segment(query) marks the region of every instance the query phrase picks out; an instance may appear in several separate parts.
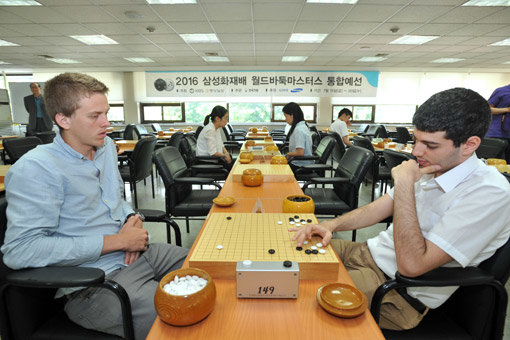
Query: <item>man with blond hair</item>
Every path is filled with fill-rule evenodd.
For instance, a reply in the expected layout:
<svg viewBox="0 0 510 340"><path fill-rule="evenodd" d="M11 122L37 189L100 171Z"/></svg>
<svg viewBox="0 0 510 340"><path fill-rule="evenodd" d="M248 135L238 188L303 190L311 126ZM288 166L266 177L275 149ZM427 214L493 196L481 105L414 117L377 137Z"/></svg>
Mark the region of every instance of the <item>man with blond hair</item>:
<svg viewBox="0 0 510 340"><path fill-rule="evenodd" d="M5 264L14 269L50 266L76 266L100 268L105 272L106 278L117 282L124 287L130 297L136 339L145 339L156 316L153 299L158 282L169 271L180 268L187 254L187 250L167 244L150 244L147 230L143 228L142 216L135 214L132 208L122 198L123 182L118 171L116 145L106 134L106 128L110 126L107 116L109 107L106 95L108 88L101 82L85 74L73 73L63 73L46 82L44 95L48 113L59 127L59 132L52 143L39 146L26 154L11 167L5 178L8 221L4 244L1 249ZM59 290L56 297L66 295L68 300L65 309L70 319L84 327L122 336L123 332L120 304L116 296L108 290L93 287L84 289L68 288Z"/></svg>

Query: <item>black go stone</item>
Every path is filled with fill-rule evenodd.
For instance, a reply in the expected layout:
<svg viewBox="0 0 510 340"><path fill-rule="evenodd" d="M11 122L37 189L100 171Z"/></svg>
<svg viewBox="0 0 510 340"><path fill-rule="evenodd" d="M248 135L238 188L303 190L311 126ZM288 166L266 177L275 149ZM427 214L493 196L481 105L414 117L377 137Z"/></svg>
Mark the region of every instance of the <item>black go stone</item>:
<svg viewBox="0 0 510 340"><path fill-rule="evenodd" d="M308 218L307 223L312 223L312 221L313 220L309 219Z"/></svg>
<svg viewBox="0 0 510 340"><path fill-rule="evenodd" d="M314 254L318 254L318 250L315 249L315 250L310 251Z"/></svg>
<svg viewBox="0 0 510 340"><path fill-rule="evenodd" d="M226 218L227 220L231 220L233 218L231 216L227 216Z"/></svg>
<svg viewBox="0 0 510 340"><path fill-rule="evenodd" d="M295 215L294 218L295 219L299 219L299 216Z"/></svg>
<svg viewBox="0 0 510 340"><path fill-rule="evenodd" d="M313 252L309 249L306 249L305 252L306 254L310 254Z"/></svg>
<svg viewBox="0 0 510 340"><path fill-rule="evenodd" d="M283 262L283 266L287 268L293 267L292 266L292 262L288 260L287 260Z"/></svg>
<svg viewBox="0 0 510 340"><path fill-rule="evenodd" d="M274 254L275 252L275 250L274 249L270 249L267 251L271 254Z"/></svg>
<svg viewBox="0 0 510 340"><path fill-rule="evenodd" d="M301 251L303 250L303 248L299 246L298 247L297 245L296 250Z"/></svg>
<svg viewBox="0 0 510 340"><path fill-rule="evenodd" d="M305 219L301 219L301 223L304 223L305 221Z"/></svg>

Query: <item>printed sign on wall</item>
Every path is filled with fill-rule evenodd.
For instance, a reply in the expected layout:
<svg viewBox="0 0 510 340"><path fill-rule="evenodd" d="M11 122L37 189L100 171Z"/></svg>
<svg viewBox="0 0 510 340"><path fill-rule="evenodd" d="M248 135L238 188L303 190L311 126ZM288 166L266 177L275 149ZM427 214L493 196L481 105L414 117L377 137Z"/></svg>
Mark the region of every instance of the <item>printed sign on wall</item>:
<svg viewBox="0 0 510 340"><path fill-rule="evenodd" d="M292 96L319 97L375 97L377 91L379 72L375 71L357 72L324 71L198 71L146 71L146 87L147 97L175 97L179 96L194 97L221 97L238 96L242 97L257 96L281 96L288 97Z"/></svg>

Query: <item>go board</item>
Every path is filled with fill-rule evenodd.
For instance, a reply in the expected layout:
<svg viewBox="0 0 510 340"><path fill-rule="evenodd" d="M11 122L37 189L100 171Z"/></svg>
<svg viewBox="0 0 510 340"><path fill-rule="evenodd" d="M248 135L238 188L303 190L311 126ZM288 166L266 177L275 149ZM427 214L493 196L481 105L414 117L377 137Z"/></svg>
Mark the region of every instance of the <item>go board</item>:
<svg viewBox="0 0 510 340"><path fill-rule="evenodd" d="M295 233L287 230L295 225L289 224L289 219L297 215L299 219L312 220L312 223L318 223L316 217L312 214L266 213L212 213L203 228L202 233L191 255L189 262L190 267L197 267L205 270L214 278L220 278L235 279L236 263L243 260L260 261L298 261L300 270L300 279L309 279L336 280L338 276L339 260L331 246L323 247L317 249L324 249L326 253L308 254L305 251L320 242L321 238L315 235L301 250L296 250L296 242L291 240ZM270 255L271 248L275 252ZM278 225L278 221L284 222ZM222 249L217 248L222 245Z"/></svg>
<svg viewBox="0 0 510 340"><path fill-rule="evenodd" d="M231 171L232 179L235 182L242 182L241 178L244 170L249 169L259 169L262 173L264 182L290 182L294 180L294 174L291 169L289 165L265 164L242 164L237 162ZM268 156L268 160L271 158Z"/></svg>

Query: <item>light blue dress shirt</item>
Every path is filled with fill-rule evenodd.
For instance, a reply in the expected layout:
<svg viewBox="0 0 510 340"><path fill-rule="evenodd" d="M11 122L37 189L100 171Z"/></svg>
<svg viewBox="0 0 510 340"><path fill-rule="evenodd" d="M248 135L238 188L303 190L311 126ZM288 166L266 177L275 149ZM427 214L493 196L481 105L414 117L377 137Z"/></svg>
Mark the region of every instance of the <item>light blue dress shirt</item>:
<svg viewBox="0 0 510 340"><path fill-rule="evenodd" d="M37 114L36 112L36 117L38 118L42 118L42 114L41 103L42 96L38 96L40 97L34 97L35 99Z"/></svg>
<svg viewBox="0 0 510 340"><path fill-rule="evenodd" d="M309 128L304 121L300 121L302 122L297 123L293 132L289 139L289 152L294 152L298 148L304 148L304 156L312 156L312 140ZM313 160L303 160L301 161L294 161L291 163L297 166L302 166L315 163Z"/></svg>
<svg viewBox="0 0 510 340"><path fill-rule="evenodd" d="M1 249L6 265L14 269L52 265L61 266L79 266L100 268L107 274L112 271L125 266L124 261L125 254L122 250L101 255L104 236L117 234L122 226L126 218L134 210L123 199L121 190L123 183L118 170L116 147L110 138L106 137L105 144L97 149L94 160L89 160L66 144L59 133L51 144L41 145L27 153L10 168L5 178L8 226L5 237L5 242Z"/></svg>

